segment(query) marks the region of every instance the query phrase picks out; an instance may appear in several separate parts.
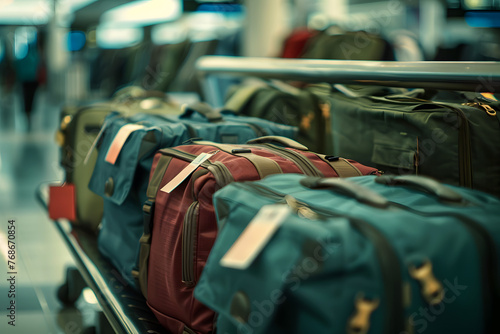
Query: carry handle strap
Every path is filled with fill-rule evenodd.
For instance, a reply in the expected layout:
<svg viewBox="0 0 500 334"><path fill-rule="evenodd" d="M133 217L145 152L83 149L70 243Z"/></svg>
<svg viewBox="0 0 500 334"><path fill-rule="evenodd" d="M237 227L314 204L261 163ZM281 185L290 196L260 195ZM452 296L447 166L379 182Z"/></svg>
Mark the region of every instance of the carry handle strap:
<svg viewBox="0 0 500 334"><path fill-rule="evenodd" d="M292 139L286 137L278 136L265 136L247 141L247 144L264 144L266 143L277 144L290 148L298 149L299 150L306 151L310 150L307 147L300 143Z"/></svg>
<svg viewBox="0 0 500 334"><path fill-rule="evenodd" d="M329 164L339 177L350 177L361 176L364 174L360 170L348 161L346 159L336 156L318 154L316 153L317 156L324 161Z"/></svg>
<svg viewBox="0 0 500 334"><path fill-rule="evenodd" d="M403 186L416 188L416 189L430 193L434 195L443 201L454 202L460 202L463 200L462 196L458 193L440 183L439 182L427 177L412 175L404 175L400 176L390 175L378 176L380 177L375 178L375 182L382 184L393 186Z"/></svg>
<svg viewBox="0 0 500 334"><path fill-rule="evenodd" d="M184 112L179 118L189 118L193 113L197 113L203 116L210 122L218 122L223 120L223 115L208 105L208 104L201 102L193 104L183 106Z"/></svg>
<svg viewBox="0 0 500 334"><path fill-rule="evenodd" d="M323 178L307 177L300 180L300 184L311 189L329 189L351 197L362 203L379 208L385 208L389 206L389 202L387 199L372 191L355 183L346 180L341 178Z"/></svg>
<svg viewBox="0 0 500 334"><path fill-rule="evenodd" d="M215 143L206 141L195 141L194 144L207 145L215 147L224 152L245 158L253 164L259 175L260 179L273 174L281 174L282 170L278 163L272 159L268 158L252 153L251 149L247 148L242 145L236 145Z"/></svg>

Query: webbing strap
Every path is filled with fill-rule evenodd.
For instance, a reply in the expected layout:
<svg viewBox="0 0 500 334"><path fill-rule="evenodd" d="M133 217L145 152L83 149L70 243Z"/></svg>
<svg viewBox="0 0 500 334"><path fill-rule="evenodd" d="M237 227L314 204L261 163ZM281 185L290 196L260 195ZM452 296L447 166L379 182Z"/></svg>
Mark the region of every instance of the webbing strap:
<svg viewBox="0 0 500 334"><path fill-rule="evenodd" d="M257 171L261 179L269 175L275 174L279 174L283 173L281 168L277 162L269 158L264 157L250 152L233 152L233 150L243 149L252 147L249 145L236 145L213 143L214 142L197 141L196 144L208 145L213 146L227 153L245 158L253 164Z"/></svg>
<svg viewBox="0 0 500 334"><path fill-rule="evenodd" d="M361 176L363 175L360 170L345 159L343 158L331 159L327 159L325 155L317 154L315 154L319 157L324 161L328 163L337 174L340 177L346 177Z"/></svg>

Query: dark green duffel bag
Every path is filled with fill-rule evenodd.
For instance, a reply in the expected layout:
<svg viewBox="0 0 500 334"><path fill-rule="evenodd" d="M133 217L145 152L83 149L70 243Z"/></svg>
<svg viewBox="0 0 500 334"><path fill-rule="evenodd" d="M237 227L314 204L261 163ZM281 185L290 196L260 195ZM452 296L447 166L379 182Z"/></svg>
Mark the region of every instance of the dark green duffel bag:
<svg viewBox="0 0 500 334"><path fill-rule="evenodd" d="M435 98L418 98L416 94L381 96L363 96L351 97L321 85L311 88L323 102L331 107L331 122L333 141L333 154L350 158L392 174L412 174L429 176L448 184L459 185L500 195L500 117L497 113L500 107L498 102L489 102L477 93L473 99L470 95L465 99L456 99L460 102L438 102L439 95Z"/></svg>
<svg viewBox="0 0 500 334"><path fill-rule="evenodd" d="M243 84L235 87L229 91L224 108L231 110L239 114L266 119L274 122L298 127L299 129L297 140L313 151L328 154L332 153L329 115L327 109L325 112L325 105L321 103L315 95L306 90L301 90L285 84L283 89L268 85L259 83L257 84Z"/></svg>

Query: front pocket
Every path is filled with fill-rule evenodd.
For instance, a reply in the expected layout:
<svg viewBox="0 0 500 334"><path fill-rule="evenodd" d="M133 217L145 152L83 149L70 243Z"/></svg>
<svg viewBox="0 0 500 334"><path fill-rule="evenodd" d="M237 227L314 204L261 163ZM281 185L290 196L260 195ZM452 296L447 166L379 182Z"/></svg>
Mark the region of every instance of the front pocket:
<svg viewBox="0 0 500 334"><path fill-rule="evenodd" d="M183 224L182 241L182 282L188 286L192 286L195 284L194 261L195 251L197 232L197 221L199 210L199 202L195 200L189 207L186 213Z"/></svg>

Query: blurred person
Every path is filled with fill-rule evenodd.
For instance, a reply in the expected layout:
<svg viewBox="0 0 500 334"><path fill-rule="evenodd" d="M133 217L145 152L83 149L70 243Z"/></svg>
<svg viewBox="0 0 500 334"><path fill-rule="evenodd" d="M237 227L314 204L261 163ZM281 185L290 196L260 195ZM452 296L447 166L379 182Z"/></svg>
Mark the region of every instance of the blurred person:
<svg viewBox="0 0 500 334"><path fill-rule="evenodd" d="M39 49L36 42L26 44L27 51L23 58L16 58L16 70L17 78L21 85L23 97L24 107L28 122L28 131L31 131L32 127L31 116L32 113L35 94L39 85L38 79L40 60Z"/></svg>
<svg viewBox="0 0 500 334"><path fill-rule="evenodd" d="M2 49L0 52L0 110L1 117L0 124L3 130L15 125L14 124L13 95L16 83L16 74L13 53L8 42L7 42L5 38L0 38L0 48Z"/></svg>

